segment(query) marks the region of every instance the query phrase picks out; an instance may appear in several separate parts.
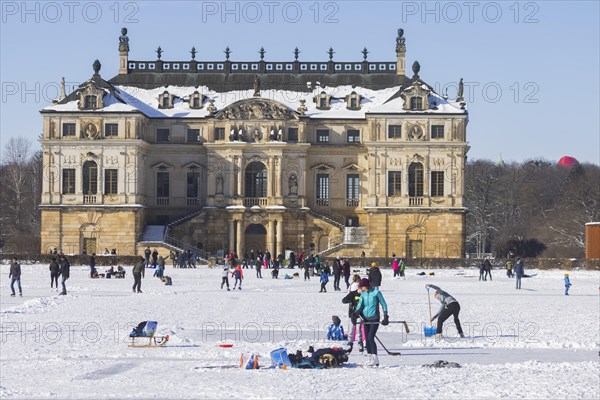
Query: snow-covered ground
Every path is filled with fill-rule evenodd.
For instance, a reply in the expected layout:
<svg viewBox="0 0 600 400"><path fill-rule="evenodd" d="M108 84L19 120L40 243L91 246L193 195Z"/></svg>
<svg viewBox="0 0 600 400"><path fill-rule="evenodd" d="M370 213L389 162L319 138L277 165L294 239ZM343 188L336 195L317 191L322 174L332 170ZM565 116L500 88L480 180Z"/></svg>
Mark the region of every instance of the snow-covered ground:
<svg viewBox="0 0 600 400"><path fill-rule="evenodd" d="M270 271L263 271L263 279L257 279L253 270L245 270L244 290L220 291L221 270L166 268L174 286L165 286L147 270L140 294L131 293L130 266L125 280L87 279L87 267L73 267L66 297L50 291L48 266L23 266L23 297L10 297L7 265L0 266L0 398L334 398L576 398L600 398L600 323L599 272L571 271L571 296L563 296L563 271L525 271L535 277L523 279L523 290L515 291L514 280L495 270L493 281L478 282L478 270L435 270L435 276L416 276L420 270L408 269L406 280L393 279L390 271L384 271L382 290L390 309L390 320L407 320L412 332L406 336L399 323L380 328L378 335L389 351L402 351L402 356L390 356L379 346L380 368L359 368L366 360L355 348L346 367L322 370L273 369L245 370L236 368L241 352L260 354L259 365L268 367L270 351L283 346L291 352L332 345L323 339L332 315L340 316L346 329L349 323L347 306L340 302L345 292L334 292L330 281L327 293L320 293L316 276L310 281L281 279L285 273L291 274L297 270L281 270L279 281L270 278ZM461 303L461 319L467 338L458 340L451 319L446 324L445 340L422 337L423 325L428 319L426 283L434 283L454 295ZM172 335L167 347L152 349L128 347L128 333L142 320L158 320L158 333ZM462 368L430 368L421 366L439 360L461 363ZM233 348L219 348L221 342L233 343Z"/></svg>

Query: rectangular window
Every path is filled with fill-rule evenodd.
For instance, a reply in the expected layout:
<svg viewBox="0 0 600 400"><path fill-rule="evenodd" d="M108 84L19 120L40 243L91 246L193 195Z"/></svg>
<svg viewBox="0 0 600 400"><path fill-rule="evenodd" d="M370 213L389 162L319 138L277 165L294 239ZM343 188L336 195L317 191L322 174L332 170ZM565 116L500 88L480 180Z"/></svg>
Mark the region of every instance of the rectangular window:
<svg viewBox="0 0 600 400"><path fill-rule="evenodd" d="M321 206L328 206L329 198L329 174L317 174L316 178L316 194L317 204Z"/></svg>
<svg viewBox="0 0 600 400"><path fill-rule="evenodd" d="M162 108L169 108L170 106L170 101L169 96L164 96L162 99Z"/></svg>
<svg viewBox="0 0 600 400"><path fill-rule="evenodd" d="M157 188L156 197L163 198L168 198L169 196L169 173L167 172L158 172L157 174L157 178L156 179L157 181L156 190Z"/></svg>
<svg viewBox="0 0 600 400"><path fill-rule="evenodd" d="M62 128L62 135L65 136L75 136L76 134L76 124L74 123L63 123Z"/></svg>
<svg viewBox="0 0 600 400"><path fill-rule="evenodd" d="M288 128L288 142L298 142L298 128Z"/></svg>
<svg viewBox="0 0 600 400"><path fill-rule="evenodd" d="M75 192L75 169L63 169L62 184L62 193L65 194L74 194Z"/></svg>
<svg viewBox="0 0 600 400"><path fill-rule="evenodd" d="M388 138L392 139L396 139L401 138L401 125L389 125L388 128Z"/></svg>
<svg viewBox="0 0 600 400"><path fill-rule="evenodd" d="M347 143L360 143L360 131L358 130L348 130L347 133Z"/></svg>
<svg viewBox="0 0 600 400"><path fill-rule="evenodd" d="M200 98L198 97L194 97L192 100L192 108L199 109L200 107Z"/></svg>
<svg viewBox="0 0 600 400"><path fill-rule="evenodd" d="M187 187L186 194L188 198L198 198L199 194L199 185L200 173L198 172L188 172L187 175Z"/></svg>
<svg viewBox="0 0 600 400"><path fill-rule="evenodd" d="M422 105L422 98L420 97L411 97L410 104L410 109L413 110L422 110L423 106Z"/></svg>
<svg viewBox="0 0 600 400"><path fill-rule="evenodd" d="M431 197L439 197L444 195L444 171L431 171Z"/></svg>
<svg viewBox="0 0 600 400"><path fill-rule="evenodd" d="M159 143L167 143L169 142L170 130L166 128L158 128L156 131L156 142Z"/></svg>
<svg viewBox="0 0 600 400"><path fill-rule="evenodd" d="M198 129L188 129L187 132L187 142L190 143L199 143L200 141L200 130Z"/></svg>
<svg viewBox="0 0 600 400"><path fill-rule="evenodd" d="M223 127L216 127L214 133L214 139L215 141L220 140L224 140L225 138L225 128Z"/></svg>
<svg viewBox="0 0 600 400"><path fill-rule="evenodd" d="M321 97L319 100L319 108L322 109L326 109L327 107L327 98L325 97Z"/></svg>
<svg viewBox="0 0 600 400"><path fill-rule="evenodd" d="M116 123L106 123L105 126L104 131L105 137L117 137L118 135L118 124Z"/></svg>
<svg viewBox="0 0 600 400"><path fill-rule="evenodd" d="M432 125L431 128L431 139L443 139L444 137L444 125Z"/></svg>
<svg viewBox="0 0 600 400"><path fill-rule="evenodd" d="M346 184L347 188L346 193L346 198L349 200L358 200L359 198L359 175L357 174L349 174L347 175Z"/></svg>
<svg viewBox="0 0 600 400"><path fill-rule="evenodd" d="M95 95L88 95L86 96L85 97L84 104L84 108L87 109L95 109L97 106L97 99Z"/></svg>
<svg viewBox="0 0 600 400"><path fill-rule="evenodd" d="M401 171L388 171L388 196L393 197L401 196Z"/></svg>
<svg viewBox="0 0 600 400"><path fill-rule="evenodd" d="M355 98L351 98L350 101L350 108L357 108L358 106L357 99Z"/></svg>
<svg viewBox="0 0 600 400"><path fill-rule="evenodd" d="M118 183L117 179L118 175L118 169L105 169L104 174L104 194L109 195L118 193Z"/></svg>
<svg viewBox="0 0 600 400"><path fill-rule="evenodd" d="M329 130L325 129L317 129L316 134L316 139L317 143L329 143Z"/></svg>

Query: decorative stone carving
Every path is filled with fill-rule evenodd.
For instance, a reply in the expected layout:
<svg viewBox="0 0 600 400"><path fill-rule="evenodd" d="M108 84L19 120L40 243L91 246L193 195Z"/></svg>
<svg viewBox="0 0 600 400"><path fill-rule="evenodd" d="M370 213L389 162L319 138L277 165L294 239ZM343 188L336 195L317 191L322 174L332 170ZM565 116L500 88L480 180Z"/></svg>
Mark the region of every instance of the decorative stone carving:
<svg viewBox="0 0 600 400"><path fill-rule="evenodd" d="M224 180L223 175L219 173L216 177L216 194L223 194Z"/></svg>
<svg viewBox="0 0 600 400"><path fill-rule="evenodd" d="M301 99L299 100L300 104L297 109L298 113L301 115L305 115L306 111L308 111L308 109L306 106L306 101L305 99Z"/></svg>
<svg viewBox="0 0 600 400"><path fill-rule="evenodd" d="M280 104L272 101L261 99L249 99L237 102L222 110L216 115L216 119L270 119L287 120L296 118L295 112Z"/></svg>
<svg viewBox="0 0 600 400"><path fill-rule="evenodd" d="M122 28L121 31L121 35L119 38L119 52L129 52L129 39L127 35L127 28Z"/></svg>
<svg viewBox="0 0 600 400"><path fill-rule="evenodd" d="M78 107L80 110L91 109L100 109L104 107L103 100L104 91L101 89L96 87L93 81L88 81L83 87L79 89L78 96L79 98L78 103ZM86 104L85 100L87 96L92 96L96 97L96 102L95 107L90 108L86 108Z"/></svg>
<svg viewBox="0 0 600 400"><path fill-rule="evenodd" d="M295 173L293 173L289 175L288 182L288 188L289 190L288 195L294 196L298 195L298 179Z"/></svg>
<svg viewBox="0 0 600 400"><path fill-rule="evenodd" d="M431 91L423 85L421 81L415 80L412 85L403 91L400 96L404 101L403 110L411 110L411 98L421 98L421 107L416 110L425 110L429 109L428 97Z"/></svg>
<svg viewBox="0 0 600 400"><path fill-rule="evenodd" d="M410 140L423 140L424 138L424 131L423 127L417 124L413 125L409 128L408 136Z"/></svg>
<svg viewBox="0 0 600 400"><path fill-rule="evenodd" d="M81 126L81 131L82 129L81 136L82 138L86 138L92 140L98 139L99 137L99 122L97 121L82 121Z"/></svg>

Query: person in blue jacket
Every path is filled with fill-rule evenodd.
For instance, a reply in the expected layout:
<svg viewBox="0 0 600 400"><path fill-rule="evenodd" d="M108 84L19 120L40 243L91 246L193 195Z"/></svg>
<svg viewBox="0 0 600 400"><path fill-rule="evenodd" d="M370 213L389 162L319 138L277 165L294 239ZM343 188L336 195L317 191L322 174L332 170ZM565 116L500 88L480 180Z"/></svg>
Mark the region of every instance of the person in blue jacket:
<svg viewBox="0 0 600 400"><path fill-rule="evenodd" d="M327 340L346 340L348 336L344 334L343 326L341 326L341 321L339 317L335 315L331 317L333 323L329 326L327 336Z"/></svg>
<svg viewBox="0 0 600 400"><path fill-rule="evenodd" d="M564 274L565 293L565 295L569 295L569 293L568 292L571 285L569 277L569 276L568 272L567 274Z"/></svg>
<svg viewBox="0 0 600 400"><path fill-rule="evenodd" d="M523 260L519 256L514 266L514 274L516 278L516 289L521 289L521 280L524 275L524 269Z"/></svg>
<svg viewBox="0 0 600 400"><path fill-rule="evenodd" d="M326 287L327 284L329 279L328 280L328 276L327 271L323 270L321 274L320 279L321 284L321 288L320 292L327 292Z"/></svg>
<svg viewBox="0 0 600 400"><path fill-rule="evenodd" d="M388 312L388 308L384 298L380 291L372 288L368 279L364 278L360 281L359 286L361 293L356 309L353 315L353 323L356 323L356 320L361 313L363 315L366 337L366 344L368 359L366 365L371 366L378 366L379 362L377 354L377 347L375 342L375 338L379 325L380 318L379 305L383 310L384 317L380 324L384 325L388 325L389 321Z"/></svg>

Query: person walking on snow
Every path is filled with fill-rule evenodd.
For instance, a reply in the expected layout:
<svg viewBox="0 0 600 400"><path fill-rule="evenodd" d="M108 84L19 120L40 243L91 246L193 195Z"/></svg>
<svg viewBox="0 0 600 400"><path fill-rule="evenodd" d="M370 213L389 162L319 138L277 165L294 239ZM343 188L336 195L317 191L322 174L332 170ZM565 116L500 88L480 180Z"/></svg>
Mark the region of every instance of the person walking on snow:
<svg viewBox="0 0 600 400"><path fill-rule="evenodd" d="M393 277L399 276L399 263L395 253L392 254L393 259L392 261Z"/></svg>
<svg viewBox="0 0 600 400"><path fill-rule="evenodd" d="M66 283L70 276L70 264L66 257L62 255L59 260L60 270L61 279L62 291L59 295L65 295L67 294Z"/></svg>
<svg viewBox="0 0 600 400"><path fill-rule="evenodd" d="M370 283L370 287L376 290L378 290L381 285L382 279L382 275L380 270L377 266L375 262L372 262L371 267L369 270L368 275L368 279Z"/></svg>
<svg viewBox="0 0 600 400"><path fill-rule="evenodd" d="M349 262L348 259L344 259L342 263L342 270L347 289L350 287L350 282L349 282L351 271L351 267Z"/></svg>
<svg viewBox="0 0 600 400"><path fill-rule="evenodd" d="M516 278L516 289L520 290L521 288L521 280L524 275L524 268L523 261L521 257L517 257L517 260L514 266L514 274Z"/></svg>
<svg viewBox="0 0 600 400"><path fill-rule="evenodd" d="M15 281L18 285L19 293L20 296L22 296L22 290L20 278L21 276L21 268L20 264L17 263L17 259L13 257L10 267L9 274L9 278L11 281L11 289L12 293L11 295L12 297L16 296L14 287Z"/></svg>
<svg viewBox="0 0 600 400"><path fill-rule="evenodd" d="M425 284L427 289L431 288L435 290L435 298L441 303L441 307L436 314L432 316L430 322L432 322L437 318L438 320L437 325L436 336L441 337L442 333L443 324L450 316L454 316L454 321L458 332L461 338L465 338L463 332L459 319L460 305L456 299L448 293L444 291L440 288L432 284Z"/></svg>
<svg viewBox="0 0 600 400"><path fill-rule="evenodd" d="M485 264L483 260L480 264L479 269L479 281L485 281Z"/></svg>
<svg viewBox="0 0 600 400"><path fill-rule="evenodd" d="M141 282L142 278L145 274L145 259L141 256L138 262L132 269L132 274L134 278L134 284L131 290L135 293L142 293L141 288Z"/></svg>
<svg viewBox="0 0 600 400"><path fill-rule="evenodd" d="M303 262L304 276L304 281L306 281L308 279L310 282L310 262L308 258L305 258Z"/></svg>
<svg viewBox="0 0 600 400"><path fill-rule="evenodd" d="M381 292L372 288L368 279L362 278L359 284L361 294L355 311L352 318L352 323L355 324L358 317L362 314L365 323L366 345L368 356L367 366L378 366L379 362L377 354L377 347L375 342L375 338L379 325L380 318L379 305L383 308L384 317L381 323L384 326L389 324L388 309L387 304Z"/></svg>
<svg viewBox="0 0 600 400"><path fill-rule="evenodd" d="M233 290L234 289L235 291L236 287L240 290L242 290L242 286L243 274L241 267L237 265L234 270L231 276L235 278ZM238 284L239 282L239 286L238 288Z"/></svg>
<svg viewBox="0 0 600 400"><path fill-rule="evenodd" d="M400 277L405 280L406 279L405 276L406 263L401 259L399 259L400 267L399 265Z"/></svg>
<svg viewBox="0 0 600 400"><path fill-rule="evenodd" d="M491 273L492 267L491 263L487 257L484 261L485 274L485 278L487 278L489 274L489 278L491 282L492 281L492 277ZM488 280L486 279L485 279L483 280Z"/></svg>
<svg viewBox="0 0 600 400"><path fill-rule="evenodd" d="M222 290L225 284L227 286L227 290L230 291L229 280L228 278L229 274L229 267L226 265L223 266L222 277L221 288Z"/></svg>
<svg viewBox="0 0 600 400"><path fill-rule="evenodd" d="M506 274L508 278L512 278L513 274L513 261L510 259L508 259L505 265L506 270Z"/></svg>
<svg viewBox="0 0 600 400"><path fill-rule="evenodd" d="M260 258L261 257L257 257L255 263L256 274L257 278L262 278L262 262Z"/></svg>
<svg viewBox="0 0 600 400"><path fill-rule="evenodd" d="M49 266L49 270L51 275L51 291L54 287L54 283L56 285L56 289L58 292L58 278L60 274L60 267L57 261L56 262L56 257L53 257L51 262Z"/></svg>
<svg viewBox="0 0 600 400"><path fill-rule="evenodd" d="M569 276L568 272L567 274L564 274L565 293L565 295L569 295L569 293L568 292L571 285L569 277Z"/></svg>
<svg viewBox="0 0 600 400"><path fill-rule="evenodd" d="M327 292L326 290L326 286L329 280L328 276L327 271L322 271L321 275L320 276L321 288L320 292Z"/></svg>
<svg viewBox="0 0 600 400"><path fill-rule="evenodd" d="M341 276L342 268L339 256L334 260L333 265L334 285L334 291L338 291L341 290L339 286Z"/></svg>

